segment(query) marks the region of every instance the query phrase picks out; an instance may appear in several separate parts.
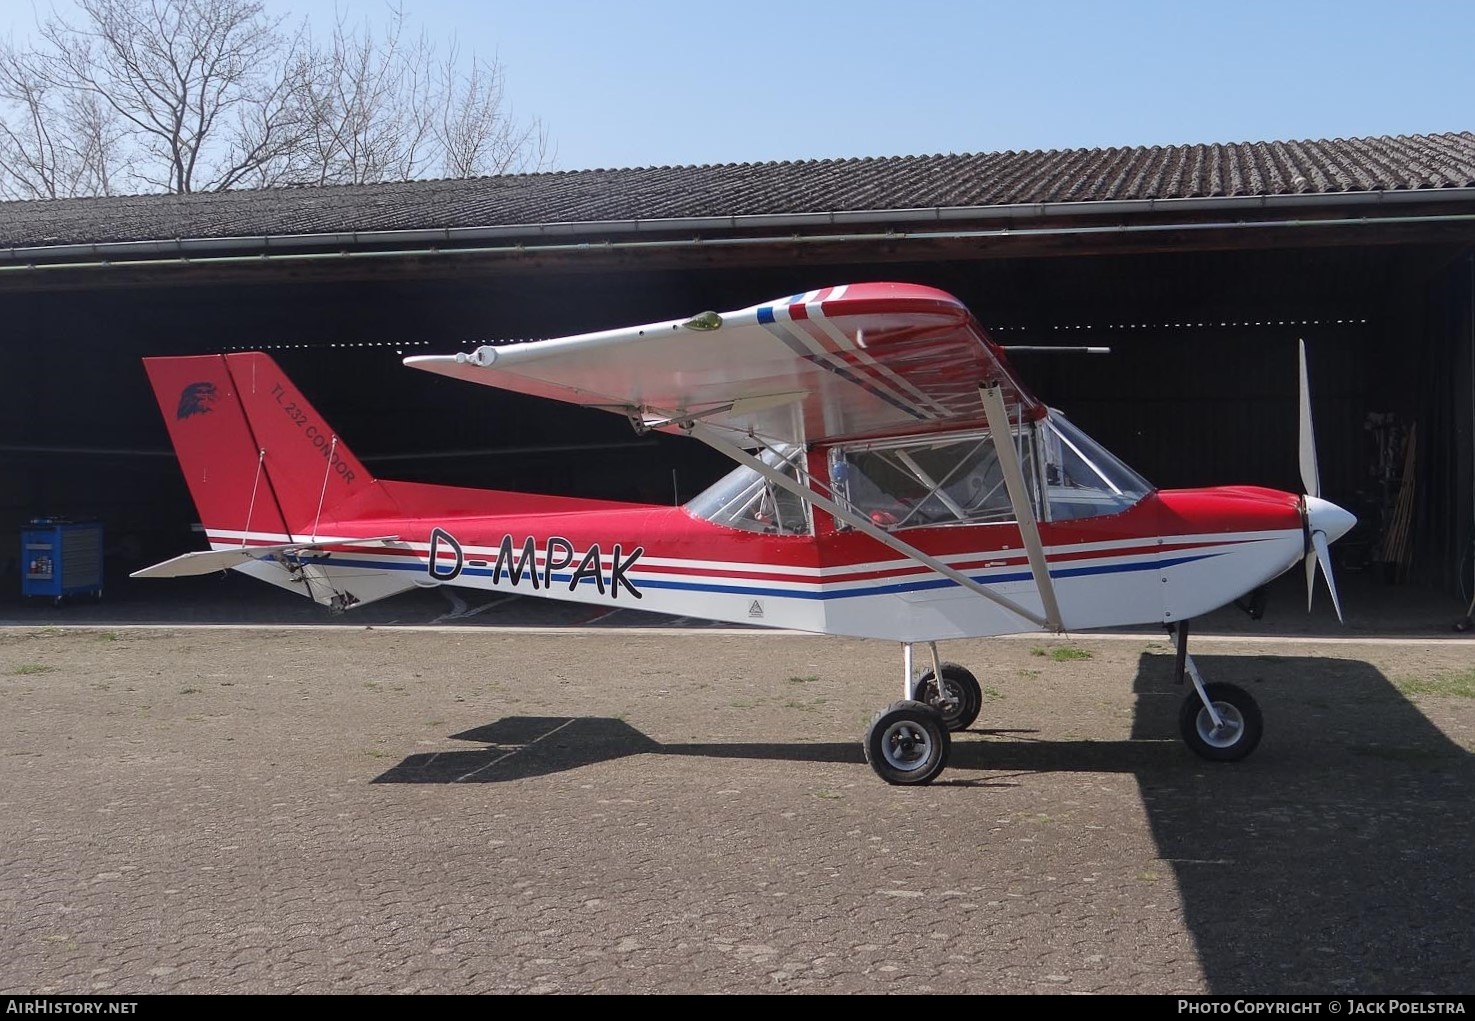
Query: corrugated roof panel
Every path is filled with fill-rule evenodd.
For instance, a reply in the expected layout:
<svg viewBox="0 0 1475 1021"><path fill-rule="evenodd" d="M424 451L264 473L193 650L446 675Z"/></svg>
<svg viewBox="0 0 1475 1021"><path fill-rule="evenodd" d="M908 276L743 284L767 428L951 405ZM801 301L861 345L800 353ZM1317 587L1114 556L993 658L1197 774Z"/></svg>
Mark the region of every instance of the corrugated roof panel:
<svg viewBox="0 0 1475 1021"><path fill-rule="evenodd" d="M1042 203L1430 189L1475 186L1475 132L1351 139L1011 152L554 172L497 177L183 195L155 195L0 203L0 246L18 247L189 238L261 237L334 232L508 226L669 218L769 215L817 211L870 211Z"/></svg>

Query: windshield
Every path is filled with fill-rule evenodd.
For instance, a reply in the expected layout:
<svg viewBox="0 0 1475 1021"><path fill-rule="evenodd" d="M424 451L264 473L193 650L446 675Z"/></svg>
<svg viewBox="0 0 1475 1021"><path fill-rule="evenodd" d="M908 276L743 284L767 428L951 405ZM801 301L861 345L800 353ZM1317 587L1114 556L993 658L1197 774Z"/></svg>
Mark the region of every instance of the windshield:
<svg viewBox="0 0 1475 1021"><path fill-rule="evenodd" d="M1153 489L1149 483L1054 410L1038 424L1044 453L1043 464L1050 520L1057 521L1118 513L1134 505Z"/></svg>
<svg viewBox="0 0 1475 1021"><path fill-rule="evenodd" d="M782 488L750 467L740 466L686 504L689 513L714 523L756 532L795 534L808 534L812 530L807 504L796 495ZM802 447L767 449L757 455L766 465L778 468L790 478L798 479L798 465L804 460Z"/></svg>

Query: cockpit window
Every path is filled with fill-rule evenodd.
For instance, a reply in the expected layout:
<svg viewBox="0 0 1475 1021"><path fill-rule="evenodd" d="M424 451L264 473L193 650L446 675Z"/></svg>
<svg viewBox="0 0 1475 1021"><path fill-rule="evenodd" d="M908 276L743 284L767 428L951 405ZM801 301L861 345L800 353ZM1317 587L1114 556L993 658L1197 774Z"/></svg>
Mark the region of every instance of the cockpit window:
<svg viewBox="0 0 1475 1021"><path fill-rule="evenodd" d="M755 532L790 534L810 534L812 526L808 505L796 495L778 485L750 467L740 466L686 504L687 511L695 516L720 524ZM798 480L805 453L801 447L765 450L758 456L766 465L778 468L788 477Z"/></svg>
<svg viewBox="0 0 1475 1021"><path fill-rule="evenodd" d="M1043 454L1044 482L1048 500L1048 520L1059 521L1119 513L1135 504L1152 490L1152 486L1057 412L1053 412L1038 424Z"/></svg>
<svg viewBox="0 0 1475 1021"><path fill-rule="evenodd" d="M927 525L1013 521L1015 516L992 436L986 432L977 432L876 443L832 451L830 471L837 499L881 527L891 529ZM1027 481L1037 479L1031 430L1011 435Z"/></svg>
<svg viewBox="0 0 1475 1021"><path fill-rule="evenodd" d="M836 502L888 530L922 526L1013 522L1015 515L992 435L986 430L873 442L829 450L831 492ZM1012 430L1011 435L1034 512L1042 521L1062 521L1120 513L1140 501L1154 487L1054 410L1047 417ZM741 465L685 505L690 514L719 524L755 532L806 536L814 531L809 504L751 468ZM764 450L759 456L763 462L804 485L804 450L798 446Z"/></svg>

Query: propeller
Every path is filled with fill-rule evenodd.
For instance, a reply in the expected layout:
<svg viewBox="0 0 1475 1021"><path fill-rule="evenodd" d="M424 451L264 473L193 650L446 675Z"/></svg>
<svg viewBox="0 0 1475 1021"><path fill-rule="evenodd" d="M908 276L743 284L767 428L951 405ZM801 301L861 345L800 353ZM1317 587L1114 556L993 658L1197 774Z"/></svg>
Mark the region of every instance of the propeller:
<svg viewBox="0 0 1475 1021"><path fill-rule="evenodd" d="M1356 522L1355 517L1336 505L1321 499L1319 474L1311 409L1305 344L1302 340L1299 344L1299 463L1304 492L1301 502L1307 537L1307 549L1305 558L1309 611L1313 602L1318 565L1324 575L1340 623L1345 623L1332 569L1329 545L1348 531Z"/></svg>

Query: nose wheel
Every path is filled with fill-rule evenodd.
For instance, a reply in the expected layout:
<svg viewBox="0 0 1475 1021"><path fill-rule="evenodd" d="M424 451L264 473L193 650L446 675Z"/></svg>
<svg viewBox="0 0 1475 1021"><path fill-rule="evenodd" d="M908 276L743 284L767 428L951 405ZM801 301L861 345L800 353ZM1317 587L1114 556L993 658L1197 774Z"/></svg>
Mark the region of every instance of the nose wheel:
<svg viewBox="0 0 1475 1021"><path fill-rule="evenodd" d="M1201 757L1211 761L1237 761L1246 757L1256 748L1263 734L1262 716L1257 704L1249 693L1232 684L1219 682L1203 685L1204 698L1196 691L1187 696L1180 711L1179 721L1181 734L1188 747ZM1208 709L1211 704L1214 710L1212 715Z"/></svg>
<svg viewBox="0 0 1475 1021"><path fill-rule="evenodd" d="M1176 648L1175 679L1181 685L1186 677L1191 680L1193 689L1186 697L1179 713L1180 732L1187 746L1200 757L1212 761L1226 762L1242 760L1255 750L1263 734L1263 718L1255 699L1242 688L1225 682L1205 683L1192 657L1187 651L1189 626L1186 620L1169 627L1169 634Z"/></svg>

